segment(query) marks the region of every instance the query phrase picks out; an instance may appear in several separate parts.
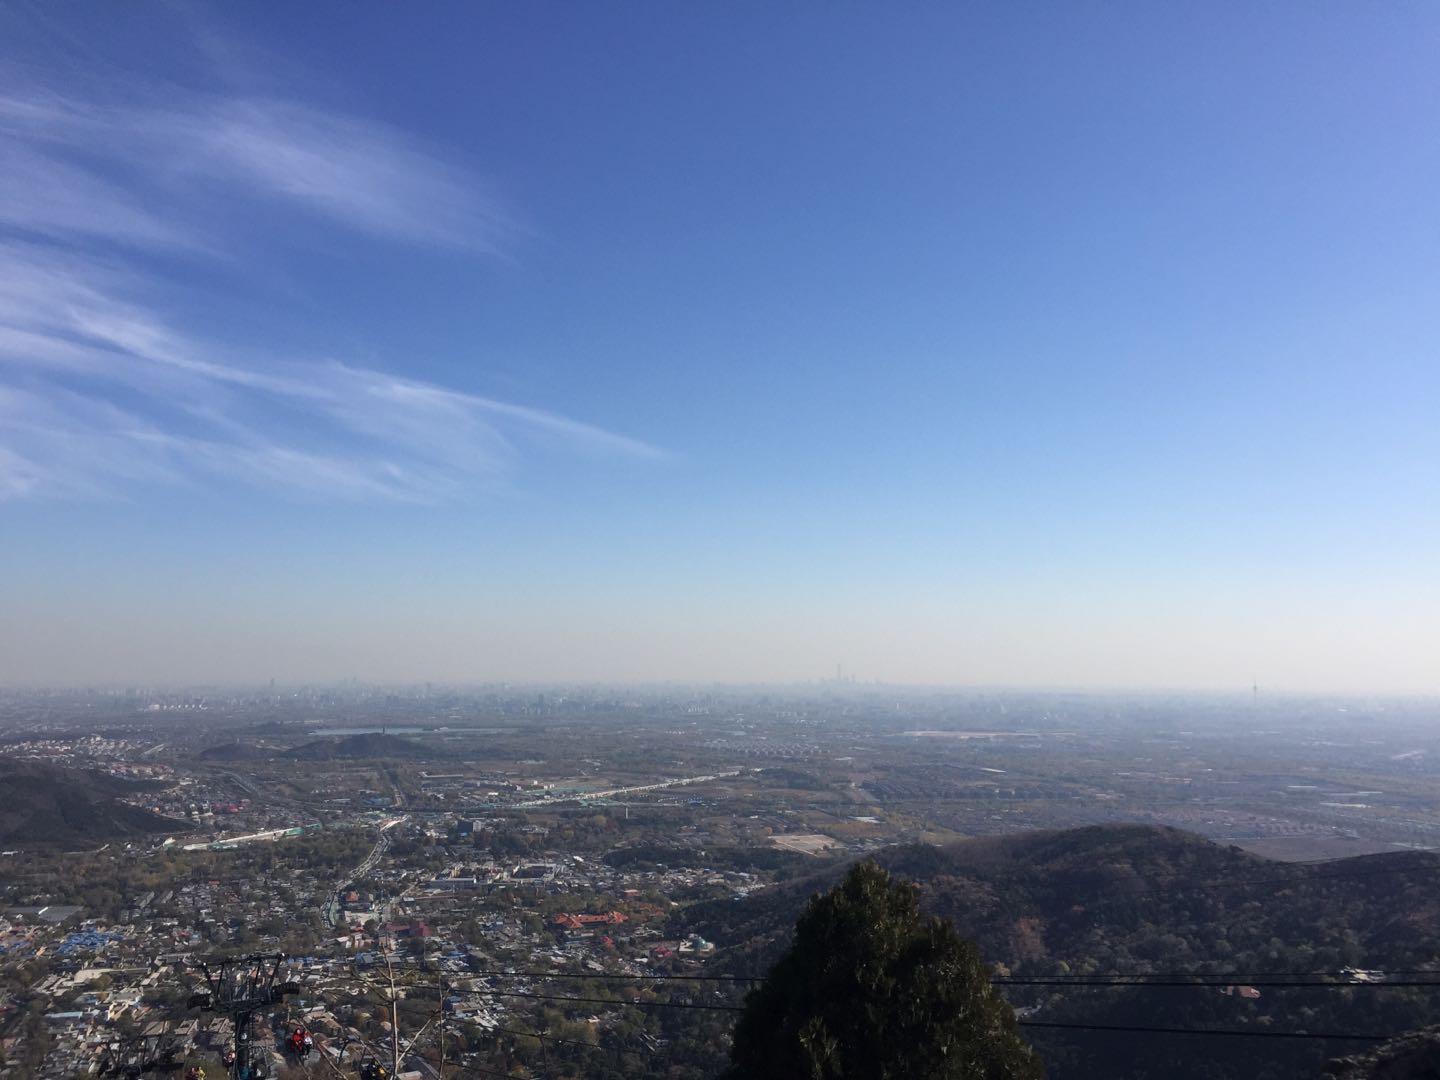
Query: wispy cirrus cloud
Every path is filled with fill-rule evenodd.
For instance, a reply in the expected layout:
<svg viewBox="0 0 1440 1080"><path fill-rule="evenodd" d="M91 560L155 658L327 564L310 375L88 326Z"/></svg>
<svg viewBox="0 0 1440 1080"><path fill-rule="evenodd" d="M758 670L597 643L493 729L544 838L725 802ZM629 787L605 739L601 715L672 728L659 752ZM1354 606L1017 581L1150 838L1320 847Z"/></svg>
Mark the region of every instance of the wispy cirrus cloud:
<svg viewBox="0 0 1440 1080"><path fill-rule="evenodd" d="M347 498L432 501L463 496L508 474L530 448L545 446L575 454L646 458L658 453L644 443L568 417L327 356L299 355L282 341L225 341L183 326L172 302L174 262L212 259L225 245L212 226L216 201L224 201L226 223L275 208L373 238L485 255L500 252L515 228L497 200L466 172L393 129L291 102L214 97L178 107L154 103L98 104L34 92L0 94L0 497L107 497L147 484L202 484L221 477L258 486Z"/></svg>
<svg viewBox="0 0 1440 1080"><path fill-rule="evenodd" d="M154 311L119 294L124 274L85 259L14 243L0 245L0 393L0 447L4 448L0 494L91 496L113 491L117 482L193 482L205 475L229 477L268 487L339 496L431 501L459 496L510 471L525 447L543 443L574 452L640 459L658 456L647 444L570 418L336 360L262 359L252 351L191 337L168 324Z"/></svg>
<svg viewBox="0 0 1440 1080"><path fill-rule="evenodd" d="M78 166L27 146L17 139L0 137L0 224L24 232L57 239L101 239L140 247L187 248L195 245L197 238L149 210L130 193Z"/></svg>
<svg viewBox="0 0 1440 1080"><path fill-rule="evenodd" d="M5 213L4 220L24 228L86 232L122 241L180 243L191 240L175 222L185 220L187 209L205 209L207 193L240 194L248 204L268 199L358 230L403 241L490 253L500 252L519 226L482 179L448 162L393 128L297 103L264 98L205 97L183 106L149 103L93 104L57 95L0 95L0 133L8 141L0 192L27 215ZM161 215L148 210L145 203L158 201Z"/></svg>

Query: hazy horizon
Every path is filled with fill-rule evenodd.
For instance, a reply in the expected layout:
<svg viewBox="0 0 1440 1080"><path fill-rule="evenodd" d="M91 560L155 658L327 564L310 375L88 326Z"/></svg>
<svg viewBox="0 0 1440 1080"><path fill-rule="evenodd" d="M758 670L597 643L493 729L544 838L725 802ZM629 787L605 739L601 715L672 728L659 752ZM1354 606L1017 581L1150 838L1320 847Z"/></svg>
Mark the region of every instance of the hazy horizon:
<svg viewBox="0 0 1440 1080"><path fill-rule="evenodd" d="M477 6L404 13L375 4L251 8L195 4L0 10L0 686L314 682L805 683L843 668L862 681L929 686L1440 695L1439 425L1440 149L1431 129L1440 94L1440 10L1428 7L940 5L835 9Z"/></svg>
<svg viewBox="0 0 1440 1080"><path fill-rule="evenodd" d="M807 679L757 681L689 679L604 680L600 679L369 679L353 676L320 678L204 680L114 680L0 683L0 694L144 694L175 695L215 693L246 695L346 692L381 692L415 696L488 693L609 693L613 692L725 694L776 693L817 693L838 696L891 692L902 695L945 695L957 697L1053 698L1226 701L1265 706L1313 701L1379 702L1390 701L1416 703L1440 701L1440 693L1250 685L1212 688L1175 685L1031 684L944 683L863 678L847 672L841 677L820 675Z"/></svg>

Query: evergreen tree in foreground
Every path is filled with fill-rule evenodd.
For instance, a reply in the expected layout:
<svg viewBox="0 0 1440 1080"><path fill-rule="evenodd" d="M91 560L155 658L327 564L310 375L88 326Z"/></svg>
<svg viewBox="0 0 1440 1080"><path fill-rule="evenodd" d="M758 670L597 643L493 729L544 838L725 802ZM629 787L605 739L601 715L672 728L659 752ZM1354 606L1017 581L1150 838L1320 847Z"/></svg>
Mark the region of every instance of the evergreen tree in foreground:
<svg viewBox="0 0 1440 1080"><path fill-rule="evenodd" d="M812 899L797 923L794 944L750 995L733 1035L731 1080L1023 1080L1044 1076L1037 1056L1020 1038L1011 1007L992 990L977 948L944 920L920 918L916 886L896 882L876 864L858 864L834 890Z"/></svg>

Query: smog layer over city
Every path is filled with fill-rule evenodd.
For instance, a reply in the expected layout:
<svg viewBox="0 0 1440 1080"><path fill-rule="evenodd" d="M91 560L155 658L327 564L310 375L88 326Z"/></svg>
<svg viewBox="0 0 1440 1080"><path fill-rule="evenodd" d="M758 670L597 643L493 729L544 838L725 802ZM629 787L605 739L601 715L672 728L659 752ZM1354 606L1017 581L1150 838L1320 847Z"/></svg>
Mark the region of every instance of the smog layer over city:
<svg viewBox="0 0 1440 1080"><path fill-rule="evenodd" d="M0 3L0 1080L283 1078L593 1080L1418 1080L1440 1076L1440 247L1440 9L1421 5L703 4L50 4Z"/></svg>

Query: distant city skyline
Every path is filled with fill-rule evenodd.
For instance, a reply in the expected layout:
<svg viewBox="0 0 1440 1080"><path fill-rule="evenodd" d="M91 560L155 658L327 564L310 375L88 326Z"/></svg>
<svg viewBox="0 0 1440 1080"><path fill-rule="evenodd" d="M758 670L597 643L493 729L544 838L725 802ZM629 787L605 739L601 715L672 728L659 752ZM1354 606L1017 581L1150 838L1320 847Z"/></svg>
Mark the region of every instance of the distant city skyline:
<svg viewBox="0 0 1440 1080"><path fill-rule="evenodd" d="M0 686L314 682L804 682L832 677L945 686L1439 694L1440 340L1438 10L1424 6L1046 5L616 8L481 4L432 10L320 2L287 8L202 4L0 8Z"/></svg>

